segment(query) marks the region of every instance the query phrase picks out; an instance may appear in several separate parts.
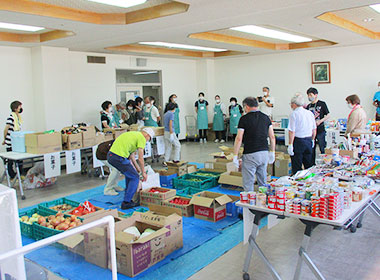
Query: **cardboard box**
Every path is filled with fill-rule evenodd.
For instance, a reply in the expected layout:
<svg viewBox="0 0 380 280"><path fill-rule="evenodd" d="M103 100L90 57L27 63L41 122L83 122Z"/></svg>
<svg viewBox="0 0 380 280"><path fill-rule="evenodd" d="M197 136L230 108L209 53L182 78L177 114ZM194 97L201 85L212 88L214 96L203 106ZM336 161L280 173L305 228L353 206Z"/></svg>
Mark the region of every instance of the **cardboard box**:
<svg viewBox="0 0 380 280"><path fill-rule="evenodd" d="M170 172L178 173L176 174L179 176L181 176L187 174L188 170L187 171L188 165L188 163L186 162L182 162L182 161L178 163L171 162L167 162L168 170Z"/></svg>
<svg viewBox="0 0 380 280"><path fill-rule="evenodd" d="M156 137L159 136L163 136L164 134L164 127L153 127L145 126L140 129L143 130L145 128L151 128L154 132Z"/></svg>
<svg viewBox="0 0 380 280"><path fill-rule="evenodd" d="M280 177L283 176L291 176L292 172L291 158L290 157L288 154L280 153L276 153L276 159L274 163L274 176Z"/></svg>
<svg viewBox="0 0 380 280"><path fill-rule="evenodd" d="M224 172L226 173L222 173L219 179L218 183L232 186L243 187L243 183L242 174L241 172Z"/></svg>
<svg viewBox="0 0 380 280"><path fill-rule="evenodd" d="M167 192L161 193L155 193L149 192L152 188L145 189L140 192L140 204L143 206L147 206L150 204L154 204L161 205L164 200L169 199L175 196L176 194L176 190L174 189L170 189L158 187L153 187L161 190L165 190Z"/></svg>
<svg viewBox="0 0 380 280"><path fill-rule="evenodd" d="M114 136L112 132L107 132L105 133L104 134L104 140L105 140L104 142L112 140L114 140Z"/></svg>
<svg viewBox="0 0 380 280"><path fill-rule="evenodd" d="M205 169L213 172L217 172L221 173L233 171L238 171L238 170L234 164L233 162L216 162L215 160L213 161L209 161L205 162Z"/></svg>
<svg viewBox="0 0 380 280"><path fill-rule="evenodd" d="M240 201L240 196L227 195L231 198L232 201L226 204L226 215L232 217L238 217L239 212L238 210L239 206L236 206L236 202L239 201Z"/></svg>
<svg viewBox="0 0 380 280"><path fill-rule="evenodd" d="M82 131L82 135L83 147L91 147L96 145L96 131L94 126L89 126L85 127L80 127L80 128Z"/></svg>
<svg viewBox="0 0 380 280"><path fill-rule="evenodd" d="M105 128L104 130L103 128L103 132L105 132L112 133L113 137L113 139L115 139L122 134L128 131L127 128Z"/></svg>
<svg viewBox="0 0 380 280"><path fill-rule="evenodd" d="M179 213L177 212L175 212L181 216L187 217L191 217L194 216L194 209L193 205L189 203L188 205L182 205L174 204L169 201L171 201L177 197L178 198L180 198L184 200L188 200L190 203L190 200L192 199L183 197L177 196L174 197L163 201L161 206L170 208L179 209Z"/></svg>
<svg viewBox="0 0 380 280"><path fill-rule="evenodd" d="M267 169L267 174L270 176L274 176L274 164L268 164Z"/></svg>
<svg viewBox="0 0 380 280"><path fill-rule="evenodd" d="M79 149L83 147L82 139L82 135L79 133L75 134L62 134L62 141L63 149L66 150L72 150Z"/></svg>
<svg viewBox="0 0 380 280"><path fill-rule="evenodd" d="M196 172L198 168L197 169L197 165L194 165L188 164L187 169L187 173L191 173Z"/></svg>
<svg viewBox="0 0 380 280"><path fill-rule="evenodd" d="M164 259L167 255L183 246L182 227L182 218L175 214L168 216L159 215L149 212L144 213L135 213L131 218L125 219L122 224L118 224L116 231L116 245L118 272L128 276L133 277L144 271L153 265ZM123 232L123 230L134 225L142 232L148 228L156 230L157 231L141 239L134 241L134 236L130 234Z"/></svg>
<svg viewBox="0 0 380 280"><path fill-rule="evenodd" d="M232 154L233 156L234 151L234 147L220 146L219 148L223 153L227 155ZM241 147L239 151L239 159L242 156L244 149Z"/></svg>
<svg viewBox="0 0 380 280"><path fill-rule="evenodd" d="M171 171L165 170L160 170L155 172L159 173L160 177L160 183L161 187L168 188L172 188L173 186L173 179L177 177L178 176L176 172L172 170Z"/></svg>
<svg viewBox="0 0 380 280"><path fill-rule="evenodd" d="M230 197L224 194L217 193L206 191L204 191L194 195L190 203L194 205L194 215L196 218L214 222L224 219L226 216L226 204L232 201Z"/></svg>
<svg viewBox="0 0 380 280"><path fill-rule="evenodd" d="M342 156L348 156L354 159L358 158L359 156L359 149L355 149L353 150L339 150L339 155ZM325 150L325 154L332 154L332 150L327 148Z"/></svg>
<svg viewBox="0 0 380 280"><path fill-rule="evenodd" d="M98 145L104 142L105 142L105 137L104 133L100 132L97 132L95 138L96 145Z"/></svg>
<svg viewBox="0 0 380 280"><path fill-rule="evenodd" d="M36 133L26 134L25 137L25 144L27 153L38 154L40 154L58 152L62 151L62 140L61 133L59 132L56 132L52 133Z"/></svg>

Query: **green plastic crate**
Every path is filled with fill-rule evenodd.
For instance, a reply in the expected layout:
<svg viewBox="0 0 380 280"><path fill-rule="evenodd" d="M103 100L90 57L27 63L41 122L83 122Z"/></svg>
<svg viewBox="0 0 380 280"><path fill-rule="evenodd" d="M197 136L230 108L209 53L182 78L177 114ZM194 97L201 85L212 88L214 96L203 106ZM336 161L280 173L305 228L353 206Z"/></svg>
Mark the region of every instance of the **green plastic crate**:
<svg viewBox="0 0 380 280"><path fill-rule="evenodd" d="M42 216L47 216L54 215L57 213L53 210L49 209L37 208L35 208L28 211L21 212L19 213L19 217L26 216L30 217L34 214L36 213ZM31 225L20 221L20 227L22 235L35 239L34 229L33 224Z"/></svg>
<svg viewBox="0 0 380 280"><path fill-rule="evenodd" d="M218 183L221 173L217 172L211 172L201 170L188 174L190 175L205 178L209 178L213 180L213 187L215 187L219 185L219 183Z"/></svg>
<svg viewBox="0 0 380 280"><path fill-rule="evenodd" d="M38 206L40 208L48 209L54 211L56 215L57 212L59 212L52 209L49 208L51 207L63 204L67 204L72 206L74 207L70 210L63 212L64 213L71 211L80 205L80 203L66 198L60 198L49 202L40 203Z"/></svg>
<svg viewBox="0 0 380 280"><path fill-rule="evenodd" d="M203 190L206 190L214 187L214 182L212 178L207 178L198 176L194 176L190 174L186 174L184 175L173 179L173 187L176 189L180 190L184 189L188 187L191 187ZM188 179L198 179L201 181L192 181Z"/></svg>
<svg viewBox="0 0 380 280"><path fill-rule="evenodd" d="M39 240L55 235L63 232L62 230L58 230L41 226L38 223L34 223L33 226L34 235L34 239ZM72 216L70 215L66 215L65 213L64 218L67 218ZM77 217L77 218L83 222L83 219L79 217ZM52 210L52 211L56 212L53 210ZM51 210L50 208L49 210Z"/></svg>
<svg viewBox="0 0 380 280"><path fill-rule="evenodd" d="M190 187L180 190L177 191L177 195L182 197L191 198L192 198L193 195L197 193L202 192L203 190L191 187Z"/></svg>

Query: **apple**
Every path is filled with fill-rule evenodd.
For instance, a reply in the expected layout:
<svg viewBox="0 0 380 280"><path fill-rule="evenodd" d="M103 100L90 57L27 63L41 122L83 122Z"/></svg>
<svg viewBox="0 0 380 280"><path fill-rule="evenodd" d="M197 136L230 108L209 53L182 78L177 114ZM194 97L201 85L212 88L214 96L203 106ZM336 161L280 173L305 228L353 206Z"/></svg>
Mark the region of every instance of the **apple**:
<svg viewBox="0 0 380 280"><path fill-rule="evenodd" d="M46 222L42 222L41 224L40 222L40 226L47 227L47 223Z"/></svg>
<svg viewBox="0 0 380 280"><path fill-rule="evenodd" d="M46 221L45 217L40 216L38 219L38 223L41 224L42 223L46 223Z"/></svg>

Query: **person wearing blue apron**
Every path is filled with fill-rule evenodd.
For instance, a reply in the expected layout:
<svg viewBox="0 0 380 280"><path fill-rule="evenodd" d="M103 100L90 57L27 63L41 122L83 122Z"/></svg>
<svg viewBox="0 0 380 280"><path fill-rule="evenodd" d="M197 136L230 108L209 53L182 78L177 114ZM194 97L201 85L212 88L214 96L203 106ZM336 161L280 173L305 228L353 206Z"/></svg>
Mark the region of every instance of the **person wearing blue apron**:
<svg viewBox="0 0 380 280"><path fill-rule="evenodd" d="M176 108L174 114L174 130L177 137L179 136L180 132L180 127L179 114L180 110L177 103L177 95L175 94L171 94L173 95L170 95L168 102L165 107L164 113L166 113L168 111L168 107L170 103L171 103L175 104Z"/></svg>
<svg viewBox="0 0 380 280"><path fill-rule="evenodd" d="M237 134L238 128L238 124L240 119L243 114L243 109L241 105L237 103L237 99L235 97L231 97L230 100L229 113L230 117L229 126L230 133L233 137L233 139L235 139Z"/></svg>
<svg viewBox="0 0 380 280"><path fill-rule="evenodd" d="M158 121L159 123L160 118L158 110L155 106L151 104L151 100L152 101L150 97L146 97L144 100L145 104L144 113L144 125L147 126L158 127Z"/></svg>
<svg viewBox="0 0 380 280"><path fill-rule="evenodd" d="M198 96L199 98L195 103L195 108L197 115L197 127L199 131L199 135L200 143L207 143L207 139L208 121L208 112L207 114L208 108L208 103L204 98L204 93L200 92Z"/></svg>
<svg viewBox="0 0 380 280"><path fill-rule="evenodd" d="M225 129L224 120L226 116L226 108L224 104L222 103L219 95L215 95L215 100L216 104L214 106L213 128L213 132L214 131L216 136L215 143L219 142L223 143L225 142L224 137L225 139Z"/></svg>

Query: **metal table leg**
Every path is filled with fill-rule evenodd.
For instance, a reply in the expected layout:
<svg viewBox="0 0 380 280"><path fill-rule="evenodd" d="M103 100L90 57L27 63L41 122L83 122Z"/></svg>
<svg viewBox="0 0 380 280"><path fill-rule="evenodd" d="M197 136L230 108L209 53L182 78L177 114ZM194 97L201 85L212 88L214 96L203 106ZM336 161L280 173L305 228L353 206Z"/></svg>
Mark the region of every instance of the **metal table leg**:
<svg viewBox="0 0 380 280"><path fill-rule="evenodd" d="M254 223L251 234L249 238L249 244L248 249L245 260L243 270L243 279L245 280L249 280L250 278L248 272L253 252L254 249L256 252L263 261L264 263L267 267L273 278L277 280L281 280L280 276L271 264L256 242L256 237L258 234L260 222L264 217L268 216L268 213L264 213L259 211L251 210L251 212L255 215L254 219Z"/></svg>
<svg viewBox="0 0 380 280"><path fill-rule="evenodd" d="M17 176L19 183L19 188L22 200L26 200L24 199L26 198L23 191L22 181L19 168L19 162L17 161L14 163L16 164L16 168Z"/></svg>
<svg viewBox="0 0 380 280"><path fill-rule="evenodd" d="M301 270L303 262L305 262L308 266L317 279L321 280L325 280L324 276L323 276L319 270L313 262L307 253L307 250L313 229L317 226L318 226L318 223L309 221L301 220L306 226L305 232L304 233L304 237L301 246L299 250L299 257L297 263L296 269L293 280L299 280L300 278Z"/></svg>
<svg viewBox="0 0 380 280"><path fill-rule="evenodd" d="M3 158L2 158L4 166L4 172L3 177L5 173L5 175L7 179L8 188L9 186L11 189L11 181L8 171L8 161Z"/></svg>
<svg viewBox="0 0 380 280"><path fill-rule="evenodd" d="M103 166L100 166L100 169L102 180L106 179L105 178L105 176Z"/></svg>

